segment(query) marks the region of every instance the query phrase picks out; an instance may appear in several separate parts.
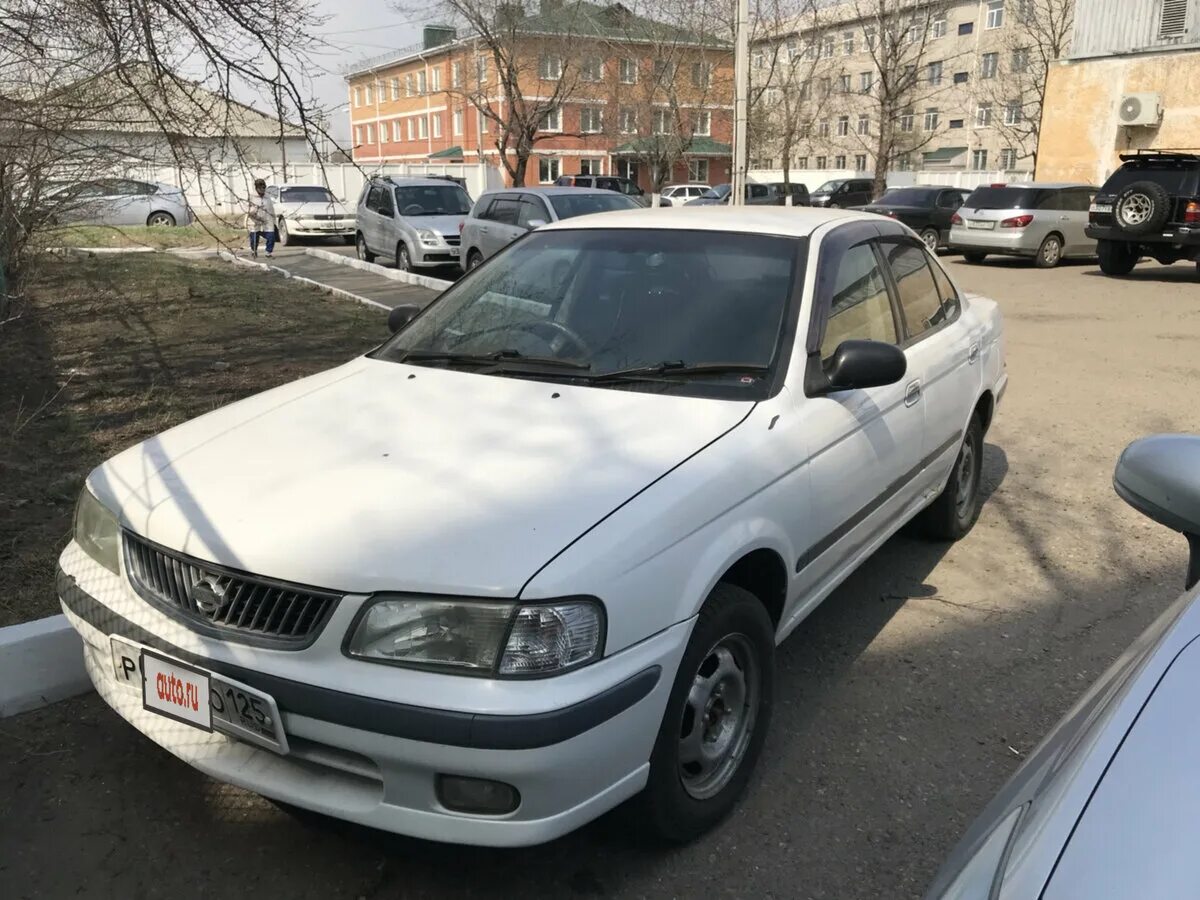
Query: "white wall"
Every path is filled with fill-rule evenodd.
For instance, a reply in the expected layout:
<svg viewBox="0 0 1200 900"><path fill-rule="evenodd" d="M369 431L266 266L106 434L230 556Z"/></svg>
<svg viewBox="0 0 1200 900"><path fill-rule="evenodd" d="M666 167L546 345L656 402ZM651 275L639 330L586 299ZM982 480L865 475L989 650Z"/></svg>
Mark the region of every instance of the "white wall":
<svg viewBox="0 0 1200 900"><path fill-rule="evenodd" d="M887 185L896 187L917 184L932 184L971 189L982 184L1019 182L1032 180L1032 172L986 172L943 170L921 170L917 171L894 171L887 174ZM828 180L853 177L870 178L873 174L846 169L798 170L793 168L789 173L789 182L803 184L811 191ZM753 169L748 172L748 180L759 183L783 182L783 169Z"/></svg>

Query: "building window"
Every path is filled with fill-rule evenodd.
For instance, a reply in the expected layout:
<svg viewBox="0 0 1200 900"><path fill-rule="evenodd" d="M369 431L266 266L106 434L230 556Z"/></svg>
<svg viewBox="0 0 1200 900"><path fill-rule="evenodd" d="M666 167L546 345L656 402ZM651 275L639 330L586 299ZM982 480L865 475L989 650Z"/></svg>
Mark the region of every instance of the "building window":
<svg viewBox="0 0 1200 900"><path fill-rule="evenodd" d="M374 88L373 84L368 84L366 87L366 105L371 106L374 102Z"/></svg>
<svg viewBox="0 0 1200 900"><path fill-rule="evenodd" d="M538 162L539 172L539 182L545 184L552 183L560 177L561 171L561 163L560 159L553 157L540 157Z"/></svg>
<svg viewBox="0 0 1200 900"><path fill-rule="evenodd" d="M983 127L991 125L993 105L989 102L979 104L976 111L975 122L976 127Z"/></svg>
<svg viewBox="0 0 1200 900"><path fill-rule="evenodd" d="M1022 102L1017 100L1007 102L1005 108L1004 119L1005 125L1015 125L1022 121Z"/></svg>
<svg viewBox="0 0 1200 900"><path fill-rule="evenodd" d="M965 22L958 25L958 35L963 36L973 34L973 22Z"/></svg>
<svg viewBox="0 0 1200 900"><path fill-rule="evenodd" d="M867 158L866 154L857 154L855 157L855 170L858 172L866 171L867 167Z"/></svg>
<svg viewBox="0 0 1200 900"><path fill-rule="evenodd" d="M787 59L789 63L794 63L801 55L799 43L796 39L791 39L787 42L786 47Z"/></svg>
<svg viewBox="0 0 1200 900"><path fill-rule="evenodd" d="M441 89L441 78L442 70L440 66L430 69L431 89L432 92L439 92Z"/></svg>
<svg viewBox="0 0 1200 900"><path fill-rule="evenodd" d="M1160 39L1182 36L1186 33L1188 0L1163 0L1160 12L1160 17L1158 35Z"/></svg>
<svg viewBox="0 0 1200 900"><path fill-rule="evenodd" d="M870 93L873 86L873 72L868 71L860 73L860 92L865 94Z"/></svg>
<svg viewBox="0 0 1200 900"><path fill-rule="evenodd" d="M711 113L707 111L697 112L695 130L695 135L700 136L711 136Z"/></svg>
<svg viewBox="0 0 1200 900"><path fill-rule="evenodd" d="M363 105L363 94L361 86L356 86L354 89L354 106L359 107Z"/></svg>
<svg viewBox="0 0 1200 900"><path fill-rule="evenodd" d="M411 141L415 140L415 122L413 118L406 119L406 123L407 140Z"/></svg>
<svg viewBox="0 0 1200 900"><path fill-rule="evenodd" d="M394 101L400 99L400 81L399 77L393 77L390 81L390 99Z"/></svg>
<svg viewBox="0 0 1200 900"><path fill-rule="evenodd" d="M994 29L1002 26L1004 17L1004 0L987 0L987 9L985 27L987 29Z"/></svg>
<svg viewBox="0 0 1200 900"><path fill-rule="evenodd" d="M1030 24L1034 22L1034 13L1035 13L1033 0L1019 0L1018 11L1018 21L1024 24Z"/></svg>
<svg viewBox="0 0 1200 900"><path fill-rule="evenodd" d="M603 67L602 60L598 57L585 57L580 70L580 79L587 82L597 82L602 80L603 76Z"/></svg>
<svg viewBox="0 0 1200 900"><path fill-rule="evenodd" d="M401 122L398 118L391 122L392 140L394 142L400 142L402 138L401 127Z"/></svg>
<svg viewBox="0 0 1200 900"><path fill-rule="evenodd" d="M816 158L816 168L819 170L823 170L827 168L827 157L823 155L817 155Z"/></svg>
<svg viewBox="0 0 1200 900"><path fill-rule="evenodd" d="M876 27L872 25L863 27L864 39L864 43L868 50L874 50L876 43Z"/></svg>
<svg viewBox="0 0 1200 900"><path fill-rule="evenodd" d="M674 79L676 71L676 66L674 62L663 60L656 60L654 64L654 72L656 79L660 84L672 81Z"/></svg>
<svg viewBox="0 0 1200 900"><path fill-rule="evenodd" d="M907 109L899 116L899 125L901 132L910 133L914 130L914 114L912 109Z"/></svg>
<svg viewBox="0 0 1200 900"><path fill-rule="evenodd" d="M754 50L752 57L752 67L755 69L761 69L765 68L765 53L761 50Z"/></svg>
<svg viewBox="0 0 1200 900"><path fill-rule="evenodd" d="M561 76L562 64L561 58L556 56L542 56L539 61L539 78L542 80L559 80Z"/></svg>
<svg viewBox="0 0 1200 900"><path fill-rule="evenodd" d="M483 134L488 133L489 129L489 120L488 116L477 111L478 127L480 133Z"/></svg>
<svg viewBox="0 0 1200 900"><path fill-rule="evenodd" d="M463 134L464 120L464 112L461 110L457 110L453 112L452 123L452 130L453 136L460 136Z"/></svg>
<svg viewBox="0 0 1200 900"><path fill-rule="evenodd" d="M486 56L481 55L476 57L476 79L479 84L486 84L488 77L488 60Z"/></svg>
<svg viewBox="0 0 1200 900"><path fill-rule="evenodd" d="M919 22L914 21L909 27L906 34L907 43L914 44L919 41L924 30Z"/></svg>
<svg viewBox="0 0 1200 900"><path fill-rule="evenodd" d="M405 75L404 81L405 89L405 96L410 97L414 96L414 86L413 75L410 73Z"/></svg>
<svg viewBox="0 0 1200 900"><path fill-rule="evenodd" d="M931 37L934 39L940 38L945 36L947 32L947 20L943 18L932 21L930 28Z"/></svg>
<svg viewBox="0 0 1200 900"><path fill-rule="evenodd" d="M842 35L842 41L843 53L848 56L853 54L855 51L855 39L853 31L845 31Z"/></svg>
<svg viewBox="0 0 1200 900"><path fill-rule="evenodd" d="M972 169L975 171L985 171L987 168L988 150L984 149L972 151Z"/></svg>
<svg viewBox="0 0 1200 900"><path fill-rule="evenodd" d="M361 126L355 126L354 131L354 142L355 146L359 146L363 143L362 138L362 130Z"/></svg>
<svg viewBox="0 0 1200 900"><path fill-rule="evenodd" d="M846 169L846 157L843 153L835 156L834 163L834 168L839 169Z"/></svg>
<svg viewBox="0 0 1200 900"><path fill-rule="evenodd" d="M424 139L428 137L428 120L424 115L417 118L418 139Z"/></svg>
<svg viewBox="0 0 1200 900"><path fill-rule="evenodd" d="M1012 50L1010 67L1013 74L1019 74L1027 72L1029 67L1029 48L1016 48Z"/></svg>
<svg viewBox="0 0 1200 900"><path fill-rule="evenodd" d="M819 82L820 90L820 96L824 98L829 96L831 92L831 87L832 83L830 77L822 77Z"/></svg>
<svg viewBox="0 0 1200 900"><path fill-rule="evenodd" d="M433 138L442 138L442 119L441 114L431 114L431 129Z"/></svg>
<svg viewBox="0 0 1200 900"><path fill-rule="evenodd" d="M366 127L366 144L371 145L375 143L374 126L369 123Z"/></svg>
<svg viewBox="0 0 1200 900"><path fill-rule="evenodd" d="M824 138L828 137L830 133L830 127L828 119L822 119L818 125L818 136Z"/></svg>
<svg viewBox="0 0 1200 900"><path fill-rule="evenodd" d="M868 115L864 114L860 114L858 117L857 126L857 135L868 135L870 132L870 120Z"/></svg>
<svg viewBox="0 0 1200 900"><path fill-rule="evenodd" d="M581 108L580 113L580 131L584 133L596 133L602 131L602 108L586 106Z"/></svg>
<svg viewBox="0 0 1200 900"><path fill-rule="evenodd" d="M809 159L807 156L801 156L796 159L796 168L803 170L808 169L808 165Z"/></svg>
<svg viewBox="0 0 1200 900"><path fill-rule="evenodd" d="M602 175L602 160L599 158L581 158L579 175Z"/></svg>
<svg viewBox="0 0 1200 900"><path fill-rule="evenodd" d="M939 113L937 108L927 108L924 115L924 120L923 127L925 132L932 132L937 129L939 122Z"/></svg>
<svg viewBox="0 0 1200 900"><path fill-rule="evenodd" d="M983 54L982 53L980 71L981 78L990 79L997 77L999 52L988 52Z"/></svg>
<svg viewBox="0 0 1200 900"><path fill-rule="evenodd" d="M540 130L544 131L553 132L561 131L561 108L555 108L545 113L540 124Z"/></svg>
<svg viewBox="0 0 1200 900"><path fill-rule="evenodd" d="M709 161L706 159L699 159L688 161L688 178L689 182L708 183L709 177Z"/></svg>
<svg viewBox="0 0 1200 900"><path fill-rule="evenodd" d="M964 120L960 118L958 119L950 119L948 122L948 128L953 129L959 129L964 127Z"/></svg>
<svg viewBox="0 0 1200 900"><path fill-rule="evenodd" d="M637 129L637 111L623 106L617 116L620 121L621 130L621 134L633 134Z"/></svg>
<svg viewBox="0 0 1200 900"><path fill-rule="evenodd" d="M851 90L851 76L847 74L839 75L838 86L838 92L842 94L848 94Z"/></svg>
<svg viewBox="0 0 1200 900"><path fill-rule="evenodd" d="M825 35L822 40L821 53L824 58L833 58L835 51L835 37L831 34L829 35Z"/></svg>
<svg viewBox="0 0 1200 900"><path fill-rule="evenodd" d="M1016 166L1016 153L1014 149L1010 148L1005 148L1000 151L999 160L999 168L1003 171L1012 171Z"/></svg>
<svg viewBox="0 0 1200 900"><path fill-rule="evenodd" d="M426 75L425 71L420 71L416 73L416 79L417 91L419 95L426 95Z"/></svg>
<svg viewBox="0 0 1200 900"><path fill-rule="evenodd" d="M703 62L697 62L692 64L691 69L691 77L692 85L698 87L706 87L710 84L712 64Z"/></svg>
<svg viewBox="0 0 1200 900"><path fill-rule="evenodd" d="M897 171L910 171L912 166L910 152L904 151L906 152L898 153L895 157L895 167Z"/></svg>
<svg viewBox="0 0 1200 900"><path fill-rule="evenodd" d="M811 98L811 82L806 80L801 83L799 90L799 100L803 102L809 101Z"/></svg>
<svg viewBox="0 0 1200 900"><path fill-rule="evenodd" d="M836 131L837 136L847 136L849 133L849 116L843 115L838 117Z"/></svg>
<svg viewBox="0 0 1200 900"><path fill-rule="evenodd" d="M967 83L969 79L969 73L965 72L959 72L954 74L953 81L956 84L960 84Z"/></svg>
<svg viewBox="0 0 1200 900"><path fill-rule="evenodd" d="M815 38L806 42L804 51L806 59L813 60L819 59L819 43Z"/></svg>
<svg viewBox="0 0 1200 900"><path fill-rule="evenodd" d="M927 69L928 83L931 85L940 85L942 81L943 69L943 64L940 60L928 64Z"/></svg>
<svg viewBox="0 0 1200 900"><path fill-rule="evenodd" d="M629 58L622 58L619 62L619 79L621 83L630 84L637 83L638 77L638 68L636 60Z"/></svg>
<svg viewBox="0 0 1200 900"><path fill-rule="evenodd" d="M670 116L668 110L659 109L654 111L652 121L654 134L663 135L670 133Z"/></svg>
<svg viewBox="0 0 1200 900"><path fill-rule="evenodd" d="M451 68L451 86L454 88L460 88L462 83L462 66L461 62L453 62Z"/></svg>

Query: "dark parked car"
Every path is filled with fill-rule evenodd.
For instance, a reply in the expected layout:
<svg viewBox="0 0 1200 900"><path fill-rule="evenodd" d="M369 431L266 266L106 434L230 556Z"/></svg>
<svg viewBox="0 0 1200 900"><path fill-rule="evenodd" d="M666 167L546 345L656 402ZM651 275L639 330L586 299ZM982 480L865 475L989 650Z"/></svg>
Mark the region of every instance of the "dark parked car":
<svg viewBox="0 0 1200 900"><path fill-rule="evenodd" d="M643 205L648 205L649 200L642 188L630 179L618 176L568 175L562 175L554 182L555 186L589 188L612 191L632 197Z"/></svg>
<svg viewBox="0 0 1200 900"><path fill-rule="evenodd" d="M949 239L952 215L962 204L969 192L965 190L934 185L915 185L907 187L890 188L875 202L856 208L894 218L916 231L927 247L932 251L946 245Z"/></svg>
<svg viewBox="0 0 1200 900"><path fill-rule="evenodd" d="M793 206L812 206L808 189L805 184L793 182L789 184L782 182L777 182L766 185L778 195L777 204L786 206L785 202L789 187Z"/></svg>
<svg viewBox="0 0 1200 900"><path fill-rule="evenodd" d="M752 183L745 185L745 205L783 205L783 195L772 185ZM683 205L690 206L725 205L729 203L732 185L728 183L715 185L698 198L689 201Z"/></svg>
<svg viewBox="0 0 1200 900"><path fill-rule="evenodd" d="M1087 235L1097 240L1097 253L1101 270L1107 275L1126 275L1133 269L1141 256L1149 256L1164 264L1171 264L1181 259L1195 260L1200 275L1200 155L1157 151L1139 151L1119 156L1123 164L1105 183L1094 198L1089 210Z"/></svg>
<svg viewBox="0 0 1200 900"><path fill-rule="evenodd" d="M811 205L819 207L836 208L845 208L865 205L873 200L873 183L872 179L842 178L829 180L817 188L811 195Z"/></svg>

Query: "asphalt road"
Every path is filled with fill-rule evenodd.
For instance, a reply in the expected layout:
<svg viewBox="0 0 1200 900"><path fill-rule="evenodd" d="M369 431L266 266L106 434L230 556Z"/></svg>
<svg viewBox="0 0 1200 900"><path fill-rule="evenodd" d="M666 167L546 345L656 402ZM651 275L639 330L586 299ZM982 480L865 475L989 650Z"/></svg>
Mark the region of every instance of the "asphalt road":
<svg viewBox="0 0 1200 900"><path fill-rule="evenodd" d="M1185 563L1183 541L1125 508L1110 489L1112 466L1126 442L1153 431L1200 430L1199 394L1200 290L1192 267L1146 265L1125 281L1102 278L1091 263L1042 272L1017 261L974 266L949 262L962 287L998 298L1006 314L1011 385L988 439L984 478L990 495L975 531L956 545L929 544L903 534L889 542L819 609L779 651L776 712L757 779L738 811L718 830L687 848L663 851L633 844L619 811L560 841L540 848L501 852L417 842L294 812L201 776L127 727L92 696L0 723L0 896L21 897L555 898L606 897L904 898L918 896L968 821L1073 700L1180 591Z"/></svg>

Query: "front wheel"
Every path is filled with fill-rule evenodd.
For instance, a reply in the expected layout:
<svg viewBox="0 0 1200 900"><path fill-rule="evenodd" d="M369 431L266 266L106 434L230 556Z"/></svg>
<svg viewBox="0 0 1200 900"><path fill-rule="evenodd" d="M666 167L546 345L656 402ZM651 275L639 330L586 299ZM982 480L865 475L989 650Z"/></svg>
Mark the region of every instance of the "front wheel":
<svg viewBox="0 0 1200 900"><path fill-rule="evenodd" d="M1035 257L1035 266L1039 268L1050 268L1057 267L1062 259L1062 238L1056 234L1050 234L1042 242Z"/></svg>
<svg viewBox="0 0 1200 900"><path fill-rule="evenodd" d="M705 601L678 669L652 754L647 786L636 802L639 822L654 838L675 843L689 842L717 824L732 810L749 782L769 726L773 693L774 627L762 603L752 593L731 584L719 583Z"/></svg>
<svg viewBox="0 0 1200 900"><path fill-rule="evenodd" d="M1098 240L1097 245L1097 253L1100 269L1104 274L1114 276L1121 276L1129 274L1136 265L1139 258L1138 245L1119 241L1105 240Z"/></svg>
<svg viewBox="0 0 1200 900"><path fill-rule="evenodd" d="M976 522L982 505L981 494L983 447L983 429L979 414L974 414L971 419L947 484L939 496L919 515L918 524L929 537L940 540L958 540L967 534Z"/></svg>
<svg viewBox="0 0 1200 900"><path fill-rule="evenodd" d="M401 271L408 272L412 270L412 264L410 254L406 244L402 240L397 246L395 257L395 264L397 269Z"/></svg>
<svg viewBox="0 0 1200 900"><path fill-rule="evenodd" d="M962 255L966 262L972 264L978 264L983 262L988 254L982 252L968 251L964 251Z"/></svg>
<svg viewBox="0 0 1200 900"><path fill-rule="evenodd" d="M277 242L279 246L285 246L290 242L290 237L287 224L285 219L280 218L277 223Z"/></svg>
<svg viewBox="0 0 1200 900"><path fill-rule="evenodd" d="M930 227L922 230L919 237L931 253L936 252L940 242L940 232L935 228Z"/></svg>

